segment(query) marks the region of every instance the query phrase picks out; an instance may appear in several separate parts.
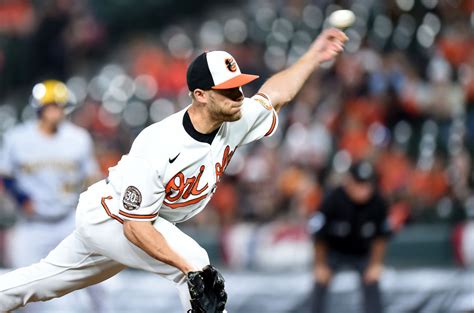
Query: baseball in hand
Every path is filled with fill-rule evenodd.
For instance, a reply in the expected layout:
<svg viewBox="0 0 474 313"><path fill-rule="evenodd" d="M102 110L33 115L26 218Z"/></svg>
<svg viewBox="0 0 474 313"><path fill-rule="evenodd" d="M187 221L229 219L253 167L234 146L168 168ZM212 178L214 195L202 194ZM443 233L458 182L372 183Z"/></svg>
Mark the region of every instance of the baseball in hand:
<svg viewBox="0 0 474 313"><path fill-rule="evenodd" d="M330 14L331 15L327 18L331 26L341 29L345 29L353 24L355 20L355 16L353 12L349 10L337 10Z"/></svg>

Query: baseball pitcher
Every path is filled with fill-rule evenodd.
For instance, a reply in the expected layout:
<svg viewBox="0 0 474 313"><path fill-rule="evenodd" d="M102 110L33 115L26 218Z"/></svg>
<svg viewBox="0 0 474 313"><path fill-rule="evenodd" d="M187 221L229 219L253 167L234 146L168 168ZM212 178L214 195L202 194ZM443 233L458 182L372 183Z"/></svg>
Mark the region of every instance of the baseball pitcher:
<svg viewBox="0 0 474 313"><path fill-rule="evenodd" d="M214 51L201 54L188 66L187 81L192 101L188 107L144 129L135 140L129 153L123 157L116 166L110 169L108 178L93 185L80 196L76 217L76 229L40 262L0 276L0 311L9 311L31 302L48 300L105 280L127 267L140 269L155 273L172 281L178 289L184 312L224 312L227 298L222 275L211 265L206 251L191 238L179 230L174 224L188 220L205 208L238 147L273 134L278 124L277 114L282 106L292 100L304 83L321 62L330 60L340 53L347 38L343 32L334 29L324 31L313 43L305 54L287 69L274 75L264 83L257 94L250 98L244 97L241 87L259 77L242 73L235 59L225 51Z"/></svg>

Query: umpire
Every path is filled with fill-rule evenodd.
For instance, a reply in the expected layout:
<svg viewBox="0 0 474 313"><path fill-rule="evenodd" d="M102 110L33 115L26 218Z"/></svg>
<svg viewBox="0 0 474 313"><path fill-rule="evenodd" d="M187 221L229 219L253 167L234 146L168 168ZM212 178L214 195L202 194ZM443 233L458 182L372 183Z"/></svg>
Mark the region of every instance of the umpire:
<svg viewBox="0 0 474 313"><path fill-rule="evenodd" d="M342 185L328 192L318 211L309 221L309 228L314 239L315 257L314 276L315 282L312 297L312 313L319 313L324 312L328 286L334 273L342 268L348 267L356 270L359 274L362 281L365 309L365 313L382 313L382 301L378 282L382 271L384 253L389 230L387 219L387 203L376 187L376 174L372 165L367 161L361 161L352 165Z"/></svg>

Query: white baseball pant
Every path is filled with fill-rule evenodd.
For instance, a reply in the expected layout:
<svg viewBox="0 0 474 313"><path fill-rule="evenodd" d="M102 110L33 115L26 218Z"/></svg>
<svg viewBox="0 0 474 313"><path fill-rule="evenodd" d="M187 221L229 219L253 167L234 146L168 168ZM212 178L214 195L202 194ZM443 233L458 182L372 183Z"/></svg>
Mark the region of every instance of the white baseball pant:
<svg viewBox="0 0 474 313"><path fill-rule="evenodd" d="M111 187L101 180L81 195L77 210L75 231L65 239L40 262L27 267L18 269L0 276L0 312L7 312L23 306L30 302L45 301L100 282L113 276L125 268L130 267L155 273L175 283L185 312L190 309L190 297L186 281L186 276L177 268L158 261L130 242L123 233L123 225L113 219L105 219L102 215L106 213L101 204L101 198L112 194ZM153 226L164 236L171 247L191 264L198 268L202 268L210 263L207 253L199 244L168 221L158 217Z"/></svg>
<svg viewBox="0 0 474 313"><path fill-rule="evenodd" d="M39 261L44 257L75 229L75 208L71 208L70 214L63 219L58 221L49 223L38 221L21 220L15 224L9 233L7 249L7 256L8 264L13 268L28 266ZM94 285L79 292L48 302L36 302L30 305L21 312L26 313L49 312L60 310L73 313L83 311L87 308L97 313L106 312L106 294L101 285ZM91 305L78 306L78 301L85 299Z"/></svg>

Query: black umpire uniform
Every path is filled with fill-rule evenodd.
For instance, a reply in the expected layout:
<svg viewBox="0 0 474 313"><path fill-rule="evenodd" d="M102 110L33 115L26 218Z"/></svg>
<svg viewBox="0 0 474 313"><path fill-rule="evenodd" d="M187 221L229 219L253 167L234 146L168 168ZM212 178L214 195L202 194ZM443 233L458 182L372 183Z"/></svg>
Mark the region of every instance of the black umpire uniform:
<svg viewBox="0 0 474 313"><path fill-rule="evenodd" d="M387 203L376 187L376 175L373 167L367 160L353 164L343 184L327 193L318 211L309 221L309 230L314 239L315 247L315 283L312 296L312 313L319 313L324 312L327 289L334 272L346 267L354 269L360 274L362 282L365 308L365 313L378 313L382 312L381 296L378 282L381 272L386 239L390 233L387 220Z"/></svg>

